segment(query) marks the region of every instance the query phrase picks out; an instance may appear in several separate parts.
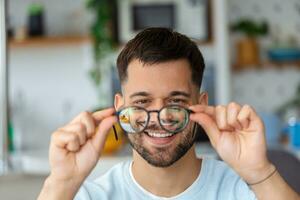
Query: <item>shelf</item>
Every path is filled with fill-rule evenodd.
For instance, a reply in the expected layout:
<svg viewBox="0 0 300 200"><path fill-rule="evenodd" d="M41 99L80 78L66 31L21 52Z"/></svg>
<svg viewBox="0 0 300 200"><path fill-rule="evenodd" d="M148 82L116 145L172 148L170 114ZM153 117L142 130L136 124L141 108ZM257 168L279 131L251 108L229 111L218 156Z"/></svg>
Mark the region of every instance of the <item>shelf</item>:
<svg viewBox="0 0 300 200"><path fill-rule="evenodd" d="M278 69L293 68L300 69L300 60L298 61L292 61L280 62L268 61L264 61L259 64L255 65L241 66L234 64L232 68L233 71L240 71L254 69L258 70L263 69Z"/></svg>
<svg viewBox="0 0 300 200"><path fill-rule="evenodd" d="M20 40L10 39L8 43L9 48L36 47L63 45L76 45L88 42L92 41L90 40L92 39L88 36L48 36L44 37L41 37L27 38L23 40Z"/></svg>

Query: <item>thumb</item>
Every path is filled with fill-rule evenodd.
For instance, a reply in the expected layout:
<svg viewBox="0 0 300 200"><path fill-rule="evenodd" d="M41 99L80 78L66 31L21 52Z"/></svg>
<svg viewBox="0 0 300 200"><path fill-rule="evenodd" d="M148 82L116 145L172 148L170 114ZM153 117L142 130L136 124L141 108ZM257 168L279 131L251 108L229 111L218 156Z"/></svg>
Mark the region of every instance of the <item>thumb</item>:
<svg viewBox="0 0 300 200"><path fill-rule="evenodd" d="M204 113L194 113L190 115L190 119L195 122L202 126L203 130L204 129L208 136L210 140L210 141L215 148L220 136L220 132L214 120L208 115Z"/></svg>
<svg viewBox="0 0 300 200"><path fill-rule="evenodd" d="M115 116L110 116L108 117L103 119L98 126L97 131L93 137L92 136L92 141L91 141L95 149L98 153L100 153L104 147L105 142L110 129L117 121L117 117Z"/></svg>

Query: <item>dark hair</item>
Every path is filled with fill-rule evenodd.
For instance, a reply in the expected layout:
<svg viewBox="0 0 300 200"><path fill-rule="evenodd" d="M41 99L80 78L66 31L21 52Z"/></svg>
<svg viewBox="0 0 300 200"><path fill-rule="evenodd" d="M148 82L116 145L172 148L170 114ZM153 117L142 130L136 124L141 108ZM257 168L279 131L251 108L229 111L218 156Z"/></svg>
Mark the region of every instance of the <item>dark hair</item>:
<svg viewBox="0 0 300 200"><path fill-rule="evenodd" d="M117 65L120 81L122 84L127 78L127 69L130 62L134 59L138 59L142 62L146 64L152 64L159 63L172 60L182 59L187 59L190 65L192 74L192 79L193 83L200 88L201 86L202 79L205 66L203 57L201 53L196 44L184 35L166 28L147 28L139 33L131 40L127 43L119 55L117 59Z"/></svg>

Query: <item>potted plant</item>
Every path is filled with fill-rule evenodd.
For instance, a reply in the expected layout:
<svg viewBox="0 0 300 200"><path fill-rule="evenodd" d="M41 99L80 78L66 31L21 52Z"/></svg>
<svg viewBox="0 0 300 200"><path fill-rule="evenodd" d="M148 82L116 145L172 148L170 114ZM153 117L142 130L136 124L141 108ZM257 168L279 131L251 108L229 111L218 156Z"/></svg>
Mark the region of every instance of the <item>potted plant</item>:
<svg viewBox="0 0 300 200"><path fill-rule="evenodd" d="M107 63L104 63L104 60L112 54L116 49L116 43L112 31L113 9L114 4L116 0L89 0L86 2L87 8L94 14L94 19L90 29L90 33L93 41L93 46L94 60L95 64L89 73L91 79L97 88L100 86L103 74L103 68L108 68ZM102 104L103 95L99 94L99 103Z"/></svg>
<svg viewBox="0 0 300 200"><path fill-rule="evenodd" d="M88 0L86 3L87 7L94 15L94 20L91 26L90 32L93 42L94 64L93 68L89 71L89 75L91 79L97 88L99 103L98 107L94 109L94 111L102 109L107 106L107 102L105 100L108 95L103 93L103 89L101 86L102 80L106 70L111 68L111 64L108 62L106 62L110 55L116 52L116 41L113 34L113 17L114 7L116 4L116 0ZM106 141L104 149L104 153L113 153L121 147L124 142L124 137L122 137L122 131L119 125L115 123L115 129L117 132L118 141L115 141L114 129L111 129Z"/></svg>
<svg viewBox="0 0 300 200"><path fill-rule="evenodd" d="M260 61L259 56L259 49L256 37L266 35L268 32L268 26L266 22L263 22L259 23L254 21L250 19L241 19L231 25L231 30L234 32L238 32L242 33L245 37L244 37L237 42L237 66L241 67L244 66L251 65L256 66L258 65Z"/></svg>
<svg viewBox="0 0 300 200"><path fill-rule="evenodd" d="M44 30L44 8L42 4L38 3L32 3L29 5L28 12L28 35L32 37L37 36L43 36L45 31Z"/></svg>

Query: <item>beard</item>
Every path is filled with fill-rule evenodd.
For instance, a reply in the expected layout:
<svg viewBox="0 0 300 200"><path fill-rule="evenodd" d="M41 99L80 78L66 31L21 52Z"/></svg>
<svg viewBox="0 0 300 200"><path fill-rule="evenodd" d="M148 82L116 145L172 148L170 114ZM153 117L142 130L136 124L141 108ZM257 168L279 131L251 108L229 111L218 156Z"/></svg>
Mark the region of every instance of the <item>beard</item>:
<svg viewBox="0 0 300 200"><path fill-rule="evenodd" d="M150 165L157 167L168 167L175 163L177 161L187 153L188 151L193 145L196 139L196 130L191 131L190 125L186 129L181 132L176 134L181 134L176 137L180 137L180 141L179 142L175 147L176 148L164 147L158 147L151 151L146 147L142 144L143 138L144 137L146 133L144 132L136 134L128 134L127 133L129 142L133 149L135 149L141 157L147 161ZM151 131L158 130L162 130L157 127L153 127L152 126Z"/></svg>

